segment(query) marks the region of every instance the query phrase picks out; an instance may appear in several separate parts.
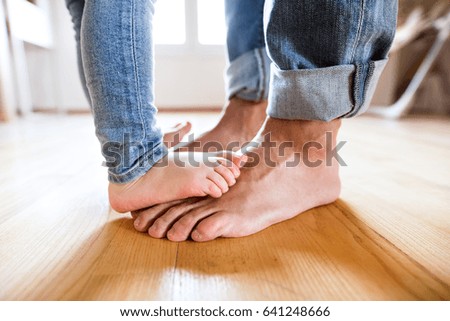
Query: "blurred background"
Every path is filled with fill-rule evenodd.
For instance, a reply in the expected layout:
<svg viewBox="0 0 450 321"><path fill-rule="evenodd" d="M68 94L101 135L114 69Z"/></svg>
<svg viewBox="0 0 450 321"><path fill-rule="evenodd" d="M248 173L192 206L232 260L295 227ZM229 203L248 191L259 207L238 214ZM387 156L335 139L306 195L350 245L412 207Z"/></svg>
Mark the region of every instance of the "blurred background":
<svg viewBox="0 0 450 321"><path fill-rule="evenodd" d="M63 0L0 0L0 120L6 121L35 112L52 112L59 113L88 112L89 108L80 85L78 77L73 28ZM225 103L223 74L226 58L224 45L225 33L223 0L164 0L157 2L155 28L156 54L156 104L160 110L204 110L218 109ZM395 118L412 113L450 115L450 65L448 24L449 0L400 0L399 20L397 37L391 53L391 59L373 101L373 112L386 117Z"/></svg>
<svg viewBox="0 0 450 321"><path fill-rule="evenodd" d="M3 119L14 117L17 112L24 114L33 111L88 111L89 107L79 82L76 60L74 33L69 15L64 0L37 0L33 1L17 0L2 1L3 8L0 16L1 32L1 88ZM163 108L207 108L223 106L225 97L224 92L223 73L225 62L224 39L225 41L224 5L222 0L166 0L157 2L155 22L156 64L156 78L157 106Z"/></svg>

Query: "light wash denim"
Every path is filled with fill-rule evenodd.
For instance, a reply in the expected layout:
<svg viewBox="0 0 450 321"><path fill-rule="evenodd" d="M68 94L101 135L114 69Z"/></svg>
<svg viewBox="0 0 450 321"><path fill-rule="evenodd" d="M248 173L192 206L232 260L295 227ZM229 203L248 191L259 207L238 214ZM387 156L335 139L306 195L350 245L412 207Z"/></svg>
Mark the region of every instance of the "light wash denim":
<svg viewBox="0 0 450 321"><path fill-rule="evenodd" d="M134 180L143 175L158 161L168 153L163 143L161 131L156 122L157 109L154 105L154 81L152 27L155 0L66 0L67 7L72 14L77 36L80 44L81 62L93 112L97 136L102 146L102 152L105 157L110 181L116 183L126 183Z"/></svg>
<svg viewBox="0 0 450 321"><path fill-rule="evenodd" d="M367 108L387 59L387 55L395 33L397 6L396 0L224 0L226 9L228 66L226 72L227 96L256 101L268 99L268 115L275 118L329 121L341 117L351 117L363 113ZM144 174L168 152L162 141L162 134L156 122L157 109L154 105L153 84L153 57L152 26L155 0L66 0L76 31L80 76L93 111L97 134L108 166L109 180L118 183L125 183L136 179Z"/></svg>

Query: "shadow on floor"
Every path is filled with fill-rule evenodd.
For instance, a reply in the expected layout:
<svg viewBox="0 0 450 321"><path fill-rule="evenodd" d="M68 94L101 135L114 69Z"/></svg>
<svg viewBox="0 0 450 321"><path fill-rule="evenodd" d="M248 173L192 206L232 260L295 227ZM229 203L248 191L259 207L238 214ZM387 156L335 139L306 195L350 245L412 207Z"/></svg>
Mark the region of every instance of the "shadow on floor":
<svg viewBox="0 0 450 321"><path fill-rule="evenodd" d="M174 243L167 240L157 240L134 230L131 219L115 216L86 244L82 245L73 262L66 267L62 277L56 279L49 298L76 300L168 300L175 299L208 300L212 299L295 300L366 300L413 300L417 299L440 300L450 297L449 287L429 273L363 222L356 212L344 201L340 200L333 204L314 209L252 236L236 239L222 239L205 243L186 242ZM61 282L65 278L70 280Z"/></svg>

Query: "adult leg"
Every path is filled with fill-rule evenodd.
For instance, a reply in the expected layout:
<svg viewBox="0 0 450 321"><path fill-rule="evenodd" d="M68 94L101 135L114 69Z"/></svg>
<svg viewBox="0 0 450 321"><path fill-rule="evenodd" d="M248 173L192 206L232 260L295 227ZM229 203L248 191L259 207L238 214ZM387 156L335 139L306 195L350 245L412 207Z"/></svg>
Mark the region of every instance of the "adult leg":
<svg viewBox="0 0 450 321"><path fill-rule="evenodd" d="M155 237L165 236L174 241L186 240L190 235L195 241L206 241L219 237L235 237L249 235L278 222L291 218L308 209L333 202L340 194L340 181L338 173L338 160L342 161L336 153L342 145L336 146L336 137L340 124L339 118L353 116L364 111L368 104L383 66L395 32L397 3L393 0L387 1L365 0L354 1L302 0L267 0L265 20L267 45L272 62L271 83L269 98L268 117L255 142L254 147L246 152L254 161L244 168L239 182L230 192L217 201L209 198L185 202L163 210L164 214L148 211L139 215L150 222L149 234Z"/></svg>
<svg viewBox="0 0 450 321"><path fill-rule="evenodd" d="M194 194L203 195L208 194L217 197L228 190L229 185L234 183L239 170L224 158L215 158L219 163L208 167L207 156L203 154L193 155L195 163L182 153L176 154L179 162L174 159L173 153L169 154L163 143L161 131L157 125L156 116L157 110L153 103L153 61L152 24L155 0L88 0L85 4L82 18L80 39L82 59L88 91L91 99L97 137L99 138L108 169L110 183L109 188L110 201L113 208L121 212L138 209L160 203L188 197Z"/></svg>
<svg viewBox="0 0 450 321"><path fill-rule="evenodd" d="M267 106L267 101L270 71L270 61L267 55L265 45L263 20L264 0L225 0L225 8L227 31L227 44L228 62L226 72L226 88L227 102L218 124L209 132L196 139L196 144L190 144L196 149L205 150L212 141L215 147L219 144L222 149L231 149L237 145L241 146L253 138L265 119L265 110Z"/></svg>

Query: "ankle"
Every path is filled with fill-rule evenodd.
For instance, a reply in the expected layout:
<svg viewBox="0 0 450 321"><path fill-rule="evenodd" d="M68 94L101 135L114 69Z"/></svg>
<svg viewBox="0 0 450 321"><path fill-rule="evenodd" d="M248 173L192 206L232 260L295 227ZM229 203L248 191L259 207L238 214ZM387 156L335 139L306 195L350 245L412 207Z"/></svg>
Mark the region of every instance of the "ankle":
<svg viewBox="0 0 450 321"><path fill-rule="evenodd" d="M267 100L255 101L244 100L237 97L233 97L227 103L225 111L227 112L238 113L242 115L248 115L250 116L254 114L259 115L263 114L265 117L265 113L267 106Z"/></svg>
<svg viewBox="0 0 450 321"><path fill-rule="evenodd" d="M236 96L234 96L229 99L229 104L234 105L238 105L252 107L256 107L260 106L265 103L266 104L267 104L267 100L256 100L258 101L247 100L240 98Z"/></svg>
<svg viewBox="0 0 450 321"><path fill-rule="evenodd" d="M225 121L229 122L228 126L236 125L235 130L243 130L247 129L253 132L251 133L253 134L257 133L254 131L260 128L266 117L267 100L259 101L250 101L244 100L236 97L232 97L228 102L222 119ZM246 126L241 126L243 122ZM242 121L236 121L237 119ZM258 128L253 128L256 126Z"/></svg>
<svg viewBox="0 0 450 321"><path fill-rule="evenodd" d="M329 122L304 120L287 120L268 117L264 126L264 132L271 132L281 139L290 139L290 140L299 138L301 141L308 140L316 141L319 140L324 139L327 132L331 132L335 138L341 125L341 120L337 119Z"/></svg>

